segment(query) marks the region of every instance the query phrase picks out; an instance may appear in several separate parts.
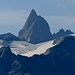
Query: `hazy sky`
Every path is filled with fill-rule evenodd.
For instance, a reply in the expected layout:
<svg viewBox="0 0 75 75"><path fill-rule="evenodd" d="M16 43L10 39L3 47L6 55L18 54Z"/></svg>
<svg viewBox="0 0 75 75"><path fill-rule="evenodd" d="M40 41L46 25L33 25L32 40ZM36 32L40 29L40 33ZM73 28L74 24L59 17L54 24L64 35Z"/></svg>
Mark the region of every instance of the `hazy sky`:
<svg viewBox="0 0 75 75"><path fill-rule="evenodd" d="M57 32L60 28L69 29L71 29L74 33L75 31L75 0L0 0L0 34L4 33L11 32L17 35L18 31L22 28L32 8L33 9L38 13L36 14L41 15L46 19L50 26L52 34L53 32Z"/></svg>

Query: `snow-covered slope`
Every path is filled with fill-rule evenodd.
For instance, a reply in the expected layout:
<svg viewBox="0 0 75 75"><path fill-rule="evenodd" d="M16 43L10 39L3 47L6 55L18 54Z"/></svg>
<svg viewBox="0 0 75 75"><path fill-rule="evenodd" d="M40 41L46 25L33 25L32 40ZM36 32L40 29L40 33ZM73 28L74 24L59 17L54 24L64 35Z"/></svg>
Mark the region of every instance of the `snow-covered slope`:
<svg viewBox="0 0 75 75"><path fill-rule="evenodd" d="M20 55L24 56L31 57L34 55L37 55L44 54L46 51L48 49L56 45L54 44L53 43L54 40L53 40L51 41L50 41L40 44L39 45L36 49L23 54Z"/></svg>
<svg viewBox="0 0 75 75"><path fill-rule="evenodd" d="M67 35L70 36L75 36L75 34L69 34L71 35Z"/></svg>
<svg viewBox="0 0 75 75"><path fill-rule="evenodd" d="M39 44L34 45L23 41L13 41L10 45L11 50L14 54L18 55L19 53L20 55L28 52L36 49L39 45Z"/></svg>
<svg viewBox="0 0 75 75"><path fill-rule="evenodd" d="M53 44L53 42L54 40L41 43L37 44L31 44L24 41L13 41L7 42L6 40L6 42L2 40L0 40L0 47L6 46L10 46L12 52L16 55L19 55L17 54L24 56L30 57L36 54L38 55L43 54L45 53L48 48L55 46L55 44Z"/></svg>
<svg viewBox="0 0 75 75"><path fill-rule="evenodd" d="M2 40L0 40L0 47L6 46L10 46L11 50L14 54L18 55L18 54L23 56L32 57L33 55L37 55L44 54L47 50L48 49L58 44L65 39L63 38L65 37L63 37L53 40L41 43L37 44L31 44L24 41L11 41L7 42ZM70 36L75 36L75 34L69 34L71 35L67 35Z"/></svg>
<svg viewBox="0 0 75 75"><path fill-rule="evenodd" d="M20 54L20 55L30 57L36 54L38 55L43 54L45 53L48 48L55 46L55 44L52 44L54 40L53 40L51 41L50 41L38 44L31 44L26 42L20 41L13 41L10 45L10 47L13 53L17 55Z"/></svg>
<svg viewBox="0 0 75 75"><path fill-rule="evenodd" d="M11 51L17 55L18 54L20 54L24 52L24 53L27 52L27 47L32 46L32 44L26 42L20 41L13 41L10 45Z"/></svg>

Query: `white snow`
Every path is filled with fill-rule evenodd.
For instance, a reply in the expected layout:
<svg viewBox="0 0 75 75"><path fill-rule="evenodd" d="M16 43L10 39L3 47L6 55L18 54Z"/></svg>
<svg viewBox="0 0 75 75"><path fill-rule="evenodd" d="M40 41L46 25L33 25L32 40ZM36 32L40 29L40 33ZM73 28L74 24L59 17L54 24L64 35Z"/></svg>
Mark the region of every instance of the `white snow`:
<svg viewBox="0 0 75 75"><path fill-rule="evenodd" d="M52 44L54 40L50 41L37 44L32 44L22 41L13 41L9 43L10 42L6 42L6 46L10 46L12 53L14 53L16 55L20 54L20 55L24 56L31 57L36 54L38 55L43 54L45 53L47 49L52 47L56 45L54 44ZM2 40L0 40L0 48L4 46L4 41Z"/></svg>
<svg viewBox="0 0 75 75"><path fill-rule="evenodd" d="M0 40L0 48L3 47L3 40Z"/></svg>
<svg viewBox="0 0 75 75"><path fill-rule="evenodd" d="M49 42L44 43L41 45L36 49L32 51L31 51L28 52L20 55L24 56L31 57L36 54L37 55L43 54L47 51L46 50L56 45L52 44L54 40L51 41L47 41Z"/></svg>
<svg viewBox="0 0 75 75"><path fill-rule="evenodd" d="M75 36L75 34L70 34L70 36Z"/></svg>
<svg viewBox="0 0 75 75"><path fill-rule="evenodd" d="M21 54L27 52L27 47L31 46L32 44L22 41L13 41L10 45L11 50L14 54L18 55L16 54Z"/></svg>
<svg viewBox="0 0 75 75"><path fill-rule="evenodd" d="M18 55L19 53L20 55L28 52L36 49L39 45L39 44L34 45L23 41L13 41L10 45L11 50L14 54Z"/></svg>

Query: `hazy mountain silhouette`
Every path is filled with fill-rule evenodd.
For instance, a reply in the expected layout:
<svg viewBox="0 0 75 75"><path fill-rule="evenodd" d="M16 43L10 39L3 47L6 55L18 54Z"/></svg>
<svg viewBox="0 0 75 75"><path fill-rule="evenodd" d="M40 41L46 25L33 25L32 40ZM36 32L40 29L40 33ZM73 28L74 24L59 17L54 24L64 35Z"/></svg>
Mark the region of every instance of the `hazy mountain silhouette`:
<svg viewBox="0 0 75 75"><path fill-rule="evenodd" d="M14 41L12 40L16 41L20 41L20 38L11 33L7 33L5 34L1 34L0 36L0 40L9 41Z"/></svg>
<svg viewBox="0 0 75 75"><path fill-rule="evenodd" d="M2 47L0 50L0 75L10 75L8 73L11 69L12 62L14 62L15 56L11 51L9 47Z"/></svg>

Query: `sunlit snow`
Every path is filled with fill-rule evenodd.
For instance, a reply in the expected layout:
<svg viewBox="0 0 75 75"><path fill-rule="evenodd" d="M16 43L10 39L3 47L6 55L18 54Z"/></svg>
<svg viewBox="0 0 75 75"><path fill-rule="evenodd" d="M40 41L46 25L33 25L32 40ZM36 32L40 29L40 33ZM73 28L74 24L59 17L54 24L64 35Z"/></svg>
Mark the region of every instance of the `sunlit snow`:
<svg viewBox="0 0 75 75"><path fill-rule="evenodd" d="M45 53L47 49L52 47L56 45L52 44L53 43L53 39L52 41L49 41L44 43L35 49L35 50L27 52L28 53L22 54L21 55L25 56L30 57L36 54L38 55L43 54Z"/></svg>

